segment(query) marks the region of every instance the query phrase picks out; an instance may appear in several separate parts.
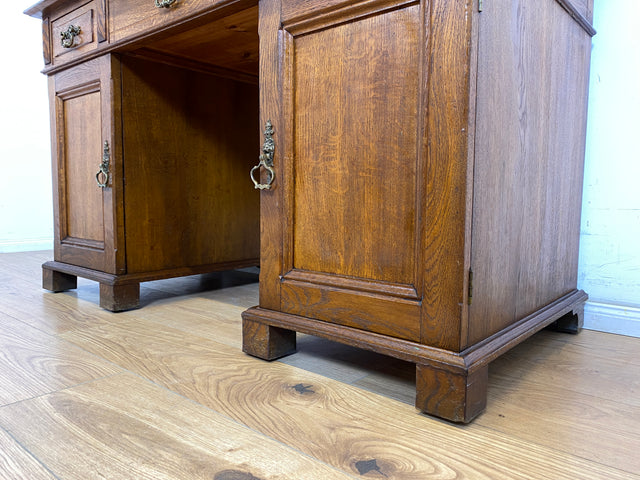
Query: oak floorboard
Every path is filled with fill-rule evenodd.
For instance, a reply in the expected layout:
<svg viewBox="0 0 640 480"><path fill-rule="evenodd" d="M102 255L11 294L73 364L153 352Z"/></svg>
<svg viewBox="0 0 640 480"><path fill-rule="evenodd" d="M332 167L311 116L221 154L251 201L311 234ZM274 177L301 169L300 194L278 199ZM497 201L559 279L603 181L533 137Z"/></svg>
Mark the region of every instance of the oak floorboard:
<svg viewBox="0 0 640 480"><path fill-rule="evenodd" d="M41 274L41 265L47 261L52 260L54 253L50 250L39 251L6 253L0 253L0 279L5 275L10 276L12 279L19 278L34 284L42 285Z"/></svg>
<svg viewBox="0 0 640 480"><path fill-rule="evenodd" d="M17 443L7 432L0 428L0 478L8 480L55 480L55 476L51 473Z"/></svg>
<svg viewBox="0 0 640 480"><path fill-rule="evenodd" d="M62 349L48 352L53 356L81 347L97 361L113 362L184 396L299 451L298 455L314 457L358 478L386 478L551 479L639 479L636 458L639 409L637 403L639 339L585 330L577 336L542 331L490 364L488 409L469 426L457 426L418 414L412 405L415 392L415 367L411 364L310 336L299 335L299 353L270 364L240 353L241 310L257 303L257 284L215 285L216 280L196 276L141 284L148 300L142 309L114 314L98 308L98 284L79 278L79 290L56 294L41 290L41 263L51 258L50 252L0 254L0 312L59 340ZM21 450L15 450L5 451L11 463L20 465ZM0 378L15 366L15 361L0 363ZM3 323L17 336L22 331L20 323ZM356 465L365 465L370 470L361 477ZM31 330L26 329L26 343L33 346ZM38 362L19 367L38 371ZM107 380L125 378L129 375L114 375ZM29 401L13 402L12 408Z"/></svg>
<svg viewBox="0 0 640 480"><path fill-rule="evenodd" d="M249 307L237 306L237 301L214 300L201 293L175 298L168 302L141 309L134 314L136 318L184 331L241 349L242 336L241 313ZM233 287L228 289L231 295L237 295L241 297L249 296L243 293L238 294L237 289L243 287ZM252 286L251 293L257 293L257 285Z"/></svg>
<svg viewBox="0 0 640 480"><path fill-rule="evenodd" d="M357 472L356 464L374 459L386 478L399 479L454 478L493 479L532 479L532 472L540 473L540 478L568 479L583 478L597 479L630 478L629 473L555 449L501 434L479 424L461 427L420 415L412 407L322 376L277 362L267 363L244 355L235 348L181 331L159 325L151 331L146 322L127 320L106 328L99 326L65 333L62 337L103 358L212 409L323 462L350 473Z"/></svg>
<svg viewBox="0 0 640 480"><path fill-rule="evenodd" d="M511 377L501 376L493 380L488 397L491 407L479 419L478 425L490 428L505 435L563 451L572 455L625 469L630 473L640 471L640 457L637 453L640 442L640 408L576 392L572 389L527 382L513 382Z"/></svg>
<svg viewBox="0 0 640 480"><path fill-rule="evenodd" d="M640 406L636 395L640 382L640 370L633 364L627 364L628 358L613 359L598 355L590 355L587 348L570 343L575 336L550 333L534 341L528 340L491 364L487 411L473 422L512 437L532 442L585 458L595 459L604 464L623 466L630 472L640 472L640 458L635 453L640 442ZM363 352L353 368L355 374L370 372L352 384L411 405L415 398L415 365L395 359L388 359L371 352ZM285 360L290 364L344 381L349 376L333 374L335 369L328 367L333 362L342 365L342 361L358 355L358 349L333 343L323 339L309 339L306 351L288 358L300 356L299 361ZM328 357L316 362L316 356L322 356L323 350Z"/></svg>
<svg viewBox="0 0 640 480"><path fill-rule="evenodd" d="M532 344L556 342L569 344L576 348L582 348L594 357L603 358L628 364L640 365L640 349L638 345L640 341L637 337L628 336L585 329L576 335L566 334L559 334L556 332L545 330L538 333L529 339Z"/></svg>
<svg viewBox="0 0 640 480"><path fill-rule="evenodd" d="M122 369L90 354L59 338L44 333L6 315L0 313L0 405L9 404L103 377L119 373Z"/></svg>
<svg viewBox="0 0 640 480"><path fill-rule="evenodd" d="M550 339L537 339L532 342L525 342L492 362L490 370L492 375L505 375L512 385L525 381L532 381L555 388L565 389L586 395L595 395L599 398L635 407L640 407L640 364L634 361L640 352L614 358L591 351L588 347L571 343L559 343ZM640 340L637 347L640 351Z"/></svg>
<svg viewBox="0 0 640 480"><path fill-rule="evenodd" d="M635 453L640 442L640 406L637 393L640 389L640 369L626 357L612 359L597 353L592 356L586 346L572 344L575 336L555 334L526 341L491 364L488 394L488 408L474 423L511 436L606 464L622 466L630 472L640 472L640 457ZM353 384L360 387L412 405L415 393L414 368L412 364L392 359L387 366L388 372L377 369ZM562 336L568 341L554 340Z"/></svg>
<svg viewBox="0 0 640 480"><path fill-rule="evenodd" d="M161 480L178 479L251 480L286 479L293 480L344 479L352 477L327 466L182 397L131 374L126 373L0 408L0 424L60 478L73 479L111 479Z"/></svg>
<svg viewBox="0 0 640 480"><path fill-rule="evenodd" d="M42 289L40 262L22 265L25 275L13 276L11 268L20 264L14 257L13 261L5 260L0 269L0 276L3 272L12 276L0 284L0 312L10 315L50 334L56 334L101 322L114 322L123 317L131 316L196 331L203 336L234 345L241 345L241 325L238 320L242 311L258 303L257 276L253 272L237 271L221 272L141 283L140 292L140 310L112 313L99 307L99 283L78 277L78 288L70 291L54 293ZM12 258L12 254L0 254L0 258ZM28 281L29 277L36 278L38 282ZM18 258L28 258L21 254Z"/></svg>

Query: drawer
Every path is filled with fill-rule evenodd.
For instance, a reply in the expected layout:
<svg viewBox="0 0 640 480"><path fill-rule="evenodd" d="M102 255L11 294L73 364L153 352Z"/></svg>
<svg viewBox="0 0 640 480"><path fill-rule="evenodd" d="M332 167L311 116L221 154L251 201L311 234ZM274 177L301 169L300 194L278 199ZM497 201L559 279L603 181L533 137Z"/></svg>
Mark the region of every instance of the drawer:
<svg viewBox="0 0 640 480"><path fill-rule="evenodd" d="M53 63L58 65L62 63L73 59L83 54L96 49L98 45L98 21L99 13L97 9L98 2L94 0L79 7L51 21L51 37L53 57Z"/></svg>
<svg viewBox="0 0 640 480"><path fill-rule="evenodd" d="M228 3L224 0L176 0L165 7L155 5L163 0L109 0L109 18L110 42L112 43L157 31L169 25L175 25L189 18ZM164 0L170 3L171 0Z"/></svg>

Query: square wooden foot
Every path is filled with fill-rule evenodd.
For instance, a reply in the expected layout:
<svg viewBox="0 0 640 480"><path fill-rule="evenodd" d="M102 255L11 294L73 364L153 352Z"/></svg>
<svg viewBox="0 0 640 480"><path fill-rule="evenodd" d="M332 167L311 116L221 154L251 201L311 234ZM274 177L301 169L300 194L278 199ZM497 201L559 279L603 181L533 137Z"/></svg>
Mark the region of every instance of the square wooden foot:
<svg viewBox="0 0 640 480"><path fill-rule="evenodd" d="M64 273L43 267L42 274L42 285L44 289L54 292L59 292L77 288L77 276Z"/></svg>
<svg viewBox="0 0 640 480"><path fill-rule="evenodd" d="M486 405L488 377L488 366L481 367L473 372L454 372L427 365L417 364L416 369L416 407L425 413L456 422L468 423L485 409Z"/></svg>
<svg viewBox="0 0 640 480"><path fill-rule="evenodd" d="M266 360L274 360L293 353L296 351L296 332L291 330L275 327L246 318L243 314L243 351L248 354Z"/></svg>
<svg viewBox="0 0 640 480"><path fill-rule="evenodd" d="M139 308L139 283L135 283L122 285L111 285L100 283L100 306L107 310L115 312Z"/></svg>

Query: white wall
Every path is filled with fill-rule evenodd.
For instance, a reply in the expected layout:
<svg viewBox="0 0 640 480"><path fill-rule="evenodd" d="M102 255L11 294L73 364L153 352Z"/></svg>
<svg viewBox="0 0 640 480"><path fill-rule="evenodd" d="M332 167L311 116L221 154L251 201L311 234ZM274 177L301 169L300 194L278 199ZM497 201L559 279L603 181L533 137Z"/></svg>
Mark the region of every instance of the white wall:
<svg viewBox="0 0 640 480"><path fill-rule="evenodd" d="M0 62L2 69L0 76L0 91L2 95L0 102L0 252L46 249L52 248L53 232L49 120L46 76L38 73L43 67L41 21L22 14L35 0L13 0L3 2L0 18L0 31L5 42L0 51Z"/></svg>
<svg viewBox="0 0 640 480"><path fill-rule="evenodd" d="M584 189L580 246L579 285L591 297L585 309L585 324L589 328L640 336L640 82L640 0L595 0L594 26L598 33L593 40Z"/></svg>
<svg viewBox="0 0 640 480"><path fill-rule="evenodd" d="M585 324L591 328L640 336L640 152L640 121L640 37L637 26L640 15L640 0L595 0L595 27L599 34L593 39L593 46L579 274L579 285L592 297L586 306ZM4 4L0 24L4 39L11 40L11 47L1 48L3 72L0 76L0 86L3 93L0 109L0 252L52 248L52 214L49 127L46 78L38 72L43 68L40 22L21 13L36 0L13 0Z"/></svg>

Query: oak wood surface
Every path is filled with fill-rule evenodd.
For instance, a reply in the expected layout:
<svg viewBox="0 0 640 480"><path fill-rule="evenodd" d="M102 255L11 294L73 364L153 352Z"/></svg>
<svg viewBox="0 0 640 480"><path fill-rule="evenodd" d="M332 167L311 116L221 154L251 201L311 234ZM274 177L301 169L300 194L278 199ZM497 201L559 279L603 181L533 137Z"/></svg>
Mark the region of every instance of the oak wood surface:
<svg viewBox="0 0 640 480"><path fill-rule="evenodd" d="M318 5L299 0L280 0L280 37L261 37L260 53L276 58L259 75L276 78L277 95L263 95L261 107L277 113L278 182L264 195L263 224L272 230L262 241L263 289L259 307L244 315L247 323L317 334L405 358L402 340L417 341L444 354L427 357L449 358L448 371L466 377L558 317L549 316L549 309L568 296L579 295L575 304L565 306L578 332L586 294L577 290L577 262L590 36L583 17L570 2L546 1L538 6L523 2L496 1L481 10L476 2L371 0L355 2L328 1ZM425 385L438 389L437 374L420 383L420 398L431 398ZM276 28L277 6L264 13L271 28ZM254 334L246 351L272 351L274 345L258 348ZM415 299L398 296L398 289L415 290ZM378 333L389 337L386 345L378 338ZM274 342L275 336L264 334L264 341ZM586 1L579 7L588 11L592 4Z"/></svg>
<svg viewBox="0 0 640 480"><path fill-rule="evenodd" d="M109 55L81 64L49 78L49 91L51 110L54 204L54 259L60 261L114 274L124 271L125 252L122 205L122 175L120 123L111 120L118 117L120 101L120 84L119 63ZM104 142L108 142L110 159L108 184L104 189L97 186L96 173L103 158Z"/></svg>
<svg viewBox="0 0 640 480"><path fill-rule="evenodd" d="M158 53L171 55L184 59L220 66L235 72L241 72L254 76L257 82L259 61L258 54L259 47L258 30L258 7L254 6L244 10L221 17L205 24L149 42L145 42L146 48Z"/></svg>
<svg viewBox="0 0 640 480"><path fill-rule="evenodd" d="M57 18L51 19L51 47L53 64L57 64L72 59L97 48L98 44L97 26L98 24L98 0L94 0L77 8L66 14ZM63 46L61 40L61 33L67 30L69 26L80 27L79 34L74 37L69 47Z"/></svg>
<svg viewBox="0 0 640 480"><path fill-rule="evenodd" d="M304 479L343 479L349 476L286 447L202 406L129 373L124 373L0 409L0 421L5 428L61 478L212 479L267 479L271 478ZM53 439L69 453L61 456L62 450L41 439Z"/></svg>
<svg viewBox="0 0 640 480"><path fill-rule="evenodd" d="M157 29L168 24L178 23L185 18L214 7L218 7L235 2L226 0L201 0L179 1L169 8L157 8L153 2L131 2L127 0L109 0L109 19L110 41L115 42L138 33Z"/></svg>
<svg viewBox="0 0 640 480"><path fill-rule="evenodd" d="M120 372L120 368L95 357L67 342L27 325L4 313L0 313L0 348L2 352L0 359L0 405L6 405L66 388L75 385Z"/></svg>
<svg viewBox="0 0 640 480"><path fill-rule="evenodd" d="M260 198L260 288L259 301L265 308L280 309L280 276L283 272L283 260L281 248L271 248L272 245L281 245L284 233L284 224L282 220L282 188L284 177L283 169L277 167L284 164L285 157L281 148L276 148L274 152L275 177L274 188L262 191ZM265 2L261 5L259 19L259 69L262 73L259 77L259 91L260 103L259 112L261 132L268 122L272 122L274 141L279 144L285 137L285 121L281 112L280 78L279 49L280 8L278 2Z"/></svg>
<svg viewBox="0 0 640 480"><path fill-rule="evenodd" d="M259 256L258 196L246 177L258 151L257 124L258 94L257 85L131 57L118 58L114 55L95 59L56 74L50 82L54 117L53 128L56 152L54 159L56 202L56 263L47 264L46 268L74 275L83 275L103 283L100 304L113 311L135 308L138 303L132 283L171 276L255 265ZM110 142L109 184L103 190L96 185L95 176L103 154L104 142Z"/></svg>
<svg viewBox="0 0 640 480"><path fill-rule="evenodd" d="M545 461L533 453L542 447L519 441L504 443L489 429L481 429L456 439L456 449L440 447L450 441L456 427L420 416L410 407L394 409L385 399L353 391L340 384L308 373L291 370L279 364L269 364L243 356L233 349L180 331L157 328L152 332L132 318L107 328L92 328L65 334L66 339L129 370L246 424L250 427L345 471L352 470L355 459L376 458L389 478L425 478L426 472L445 468L460 472L466 470L472 478L531 478L520 469L532 464L558 478L574 478L576 463L567 455L544 448ZM510 460L508 465L493 462L503 454L502 448L508 448ZM592 465L584 471L596 477L604 473ZM469 451L472 438L479 456ZM430 445L428 454L419 446ZM614 477L625 478L613 472Z"/></svg>
<svg viewBox="0 0 640 480"><path fill-rule="evenodd" d="M39 462L4 430L0 428L0 477L15 480L54 480L57 478Z"/></svg>
<svg viewBox="0 0 640 480"><path fill-rule="evenodd" d="M475 91L471 76L476 58L471 57L474 41L474 23L479 21L473 2L458 2L438 1L430 5L426 18L429 43L424 55L428 68L425 96L421 105L427 112L424 144L426 163L424 174L427 179L425 189L426 203L424 228L420 231L423 254L423 301L421 321L421 340L433 346L459 351L468 345L462 339L467 330L467 295L469 227L470 213L468 208L471 192L469 181L471 151L469 141L475 126L471 108Z"/></svg>
<svg viewBox="0 0 640 480"><path fill-rule="evenodd" d="M123 134L125 186L125 227L127 238L127 273L132 274L228 262L253 261L259 257L259 197L248 178L248 172L254 164L258 145L258 92L256 86L125 56L123 60Z"/></svg>
<svg viewBox="0 0 640 480"><path fill-rule="evenodd" d="M470 309L468 344L472 344L501 329L574 288L577 281L578 244L586 114L590 38L563 10L556 2L542 2L534 8L526 2L496 1L486 5L480 25L479 55L483 60L478 67L477 130L475 148L472 265L474 280L474 299Z"/></svg>
<svg viewBox="0 0 640 480"><path fill-rule="evenodd" d="M79 278L78 290L55 295L38 289L40 264L50 253L0 254L0 311L12 319L4 324L13 340L37 328L39 338L56 339L39 343L62 362L61 342L71 342L96 361L127 372L0 408L0 438L9 429L18 446L60 478L90 478L102 468L114 474L109 478L132 478L122 465L141 473L167 462L163 478L183 478L173 470L183 456L205 471L211 466L251 473L258 478L272 478L282 471L282 449L267 458L249 453L271 439L294 449L303 460L328 464L348 478L441 478L534 479L551 478L638 479L634 449L638 441L638 406L634 394L640 374L638 339L585 331L577 337L542 331L490 365L488 408L472 425L460 427L417 414L413 406L379 395L390 390L412 403L415 386L415 365L303 335L298 343L299 352L281 362L265 363L240 353L240 313L256 301L258 284L219 283L218 275L165 280L147 283L140 296L152 298L147 308L113 315L96 306L97 284ZM235 445L244 442L247 461L210 445ZM52 368L40 372L53 384L64 370ZM101 420L94 427L81 421L87 417ZM34 425L24 413L30 412L41 421ZM231 431L225 416L237 421ZM27 370L38 363L22 362ZM210 460L205 466L197 458ZM361 476L358 467L369 472Z"/></svg>
<svg viewBox="0 0 640 480"><path fill-rule="evenodd" d="M418 61L419 5L377 15L292 38L290 48L292 78L283 79L293 85L292 111L283 114L295 117L293 145L281 144L287 155L292 153L292 163L287 166L293 173L290 193L294 200L285 214L293 233L292 244L285 246L286 272L292 268L402 284L415 285L415 261L417 136ZM392 123L383 123L384 118L394 118ZM333 51L342 52L339 56L329 55Z"/></svg>

